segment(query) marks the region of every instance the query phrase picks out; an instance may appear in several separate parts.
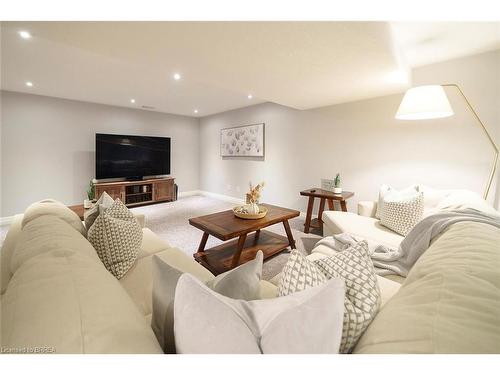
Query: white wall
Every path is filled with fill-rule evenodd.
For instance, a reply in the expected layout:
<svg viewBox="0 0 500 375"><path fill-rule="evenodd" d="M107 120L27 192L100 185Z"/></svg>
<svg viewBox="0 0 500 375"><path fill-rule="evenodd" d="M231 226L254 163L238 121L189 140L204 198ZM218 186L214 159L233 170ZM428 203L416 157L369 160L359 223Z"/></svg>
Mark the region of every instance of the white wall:
<svg viewBox="0 0 500 375"><path fill-rule="evenodd" d="M403 94L303 111L268 103L227 112L203 118L200 122L200 189L241 198L250 182L267 181L262 200L305 211L306 199L299 196L299 191L311 187L319 186L321 177L333 178L338 171L343 175L343 189L354 191L356 195L347 205L353 211L358 200L375 199L379 185L385 182L401 188L414 182L442 188L467 188L482 194L488 174L492 154L488 142L455 91L447 91L456 115L445 119L421 121L400 121L393 119ZM499 100L500 96L500 51L494 52L432 65L415 69L413 73L413 85L450 82L460 84L486 124L500 144ZM221 158L219 148L220 129L259 122L266 123L265 160L238 158ZM496 193L494 186L489 201L494 202ZM495 204L498 208L498 193Z"/></svg>
<svg viewBox="0 0 500 375"><path fill-rule="evenodd" d="M3 91L1 95L2 114L1 160L2 167L1 174L2 211L0 216L6 217L22 212L30 203L50 196L67 204L79 204L83 201L89 180L94 177L95 163L95 132L163 136L172 137L171 175L175 177L180 191L188 191L198 189L199 183L199 127L198 120L194 118L97 104Z"/></svg>

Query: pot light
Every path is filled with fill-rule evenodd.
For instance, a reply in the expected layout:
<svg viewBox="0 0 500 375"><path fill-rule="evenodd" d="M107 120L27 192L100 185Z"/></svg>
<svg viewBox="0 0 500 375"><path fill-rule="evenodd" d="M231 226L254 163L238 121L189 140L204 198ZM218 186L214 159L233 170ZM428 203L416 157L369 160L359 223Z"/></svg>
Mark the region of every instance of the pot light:
<svg viewBox="0 0 500 375"><path fill-rule="evenodd" d="M29 39L31 38L31 34L27 31L20 31L19 34L21 38L25 39Z"/></svg>
<svg viewBox="0 0 500 375"><path fill-rule="evenodd" d="M254 97L250 94L246 97L248 97L248 99L252 99Z"/></svg>
<svg viewBox="0 0 500 375"><path fill-rule="evenodd" d="M130 103L134 104L136 102L135 99L130 99Z"/></svg>
<svg viewBox="0 0 500 375"><path fill-rule="evenodd" d="M33 83L30 81L28 81L24 84L29 87L33 87Z"/></svg>
<svg viewBox="0 0 500 375"><path fill-rule="evenodd" d="M181 75L179 73L175 73L173 76L173 77L175 80L179 80L181 79Z"/></svg>
<svg viewBox="0 0 500 375"><path fill-rule="evenodd" d="M195 108L194 113L198 113L198 110L196 109Z"/></svg>

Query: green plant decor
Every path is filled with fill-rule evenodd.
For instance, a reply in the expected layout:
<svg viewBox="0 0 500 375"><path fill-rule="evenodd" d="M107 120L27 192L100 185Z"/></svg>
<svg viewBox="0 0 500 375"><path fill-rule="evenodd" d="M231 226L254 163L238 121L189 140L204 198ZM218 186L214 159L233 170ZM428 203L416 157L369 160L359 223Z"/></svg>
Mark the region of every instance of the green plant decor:
<svg viewBox="0 0 500 375"><path fill-rule="evenodd" d="M335 178L334 181L334 187L337 188L341 187L341 178L339 173L337 173Z"/></svg>
<svg viewBox="0 0 500 375"><path fill-rule="evenodd" d="M89 200L94 200L95 198L95 186L91 180L88 186L87 191L87 195Z"/></svg>

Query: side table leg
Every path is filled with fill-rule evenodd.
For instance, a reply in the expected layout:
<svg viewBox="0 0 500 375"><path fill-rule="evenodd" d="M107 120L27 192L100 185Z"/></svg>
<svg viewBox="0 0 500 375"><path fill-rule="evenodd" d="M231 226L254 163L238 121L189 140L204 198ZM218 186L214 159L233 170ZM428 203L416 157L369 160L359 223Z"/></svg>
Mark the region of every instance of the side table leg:
<svg viewBox="0 0 500 375"><path fill-rule="evenodd" d="M198 252L203 252L205 248L209 235L207 232L204 232L198 248Z"/></svg>
<svg viewBox="0 0 500 375"><path fill-rule="evenodd" d="M340 202L342 211L347 212L347 209L346 202L347 201L343 200L341 201Z"/></svg>
<svg viewBox="0 0 500 375"><path fill-rule="evenodd" d="M245 234L244 234L239 237L237 245L237 250L233 256L231 267L231 269L237 267L239 263L240 258L246 239L247 235Z"/></svg>
<svg viewBox="0 0 500 375"><path fill-rule="evenodd" d="M328 199L327 202L328 202L328 206L329 210L333 211L334 210L335 210L334 202L333 199Z"/></svg>
<svg viewBox="0 0 500 375"><path fill-rule="evenodd" d="M310 227L311 219L314 203L314 198L313 196L309 196L308 203L306 218L304 226L305 227L304 231L306 234L309 233Z"/></svg>
<svg viewBox="0 0 500 375"><path fill-rule="evenodd" d="M322 226L323 222L322 220L322 216L325 206L325 198L321 198L320 200L320 204L318 214L318 222L320 226L320 230L322 230Z"/></svg>
<svg viewBox="0 0 500 375"><path fill-rule="evenodd" d="M295 243L295 241L292 234L288 220L284 220L283 223L291 249L295 249L296 248Z"/></svg>

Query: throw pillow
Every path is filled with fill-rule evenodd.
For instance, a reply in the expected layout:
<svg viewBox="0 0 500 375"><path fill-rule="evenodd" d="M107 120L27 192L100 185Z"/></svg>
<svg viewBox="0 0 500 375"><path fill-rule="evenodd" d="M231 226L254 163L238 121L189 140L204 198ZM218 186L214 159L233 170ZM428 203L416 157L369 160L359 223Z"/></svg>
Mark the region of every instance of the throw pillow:
<svg viewBox="0 0 500 375"><path fill-rule="evenodd" d="M161 346L165 353L176 353L174 338L174 309L175 291L179 278L185 273L194 274L203 282L219 293L235 299L252 300L260 298L260 282L262 273L263 255L262 251L258 251L255 259L239 266L232 270L214 277L209 271L191 259L186 262L183 261L183 254L178 255L174 254L167 263L163 255L153 255L153 293L151 326ZM173 254L176 250L169 249Z"/></svg>
<svg viewBox="0 0 500 375"><path fill-rule="evenodd" d="M85 226L88 230L92 225L98 216L99 216L100 210L110 208L114 202L113 198L105 192L103 192L100 197L97 201L92 208L85 212L84 217Z"/></svg>
<svg viewBox="0 0 500 375"><path fill-rule="evenodd" d="M392 201L403 200L410 197L414 197L419 191L419 187L417 185L413 185L401 190L397 190L390 186L386 185L383 185L380 187L378 201L375 216L377 219L381 219L381 214L384 208L385 201L389 200Z"/></svg>
<svg viewBox="0 0 500 375"><path fill-rule="evenodd" d="M343 315L344 286L341 280L333 279L322 285L284 297L265 300L244 301L228 298L215 292L189 274L184 274L179 279L175 295L174 318L175 343L178 353L189 354L209 353L214 354L234 354L285 353L289 354L312 353L338 353Z"/></svg>
<svg viewBox="0 0 500 375"><path fill-rule="evenodd" d="M320 285L326 282L327 278L319 268L305 257L297 250L293 250L290 255L282 271L278 286L278 296L285 296L300 291L304 290L308 287L312 287Z"/></svg>
<svg viewBox="0 0 500 375"><path fill-rule="evenodd" d="M380 224L381 224L401 235L406 236L417 223L422 219L424 210L424 198L423 193L418 193L414 196L398 200L385 200L382 212L381 211Z"/></svg>
<svg viewBox="0 0 500 375"><path fill-rule="evenodd" d="M118 279L122 278L126 273L134 264L139 252L142 241L142 230L136 218L118 198L111 206L100 214L89 229L87 238L95 248L98 255L106 268L111 273Z"/></svg>
<svg viewBox="0 0 500 375"><path fill-rule="evenodd" d="M358 340L375 316L381 304L381 295L377 279L374 270L373 264L369 255L368 246L366 241L361 241L349 248L326 258L319 259L313 262L330 278L339 278L345 281L346 294L344 302L345 306L342 337L340 348L340 353L350 353L353 349Z"/></svg>

